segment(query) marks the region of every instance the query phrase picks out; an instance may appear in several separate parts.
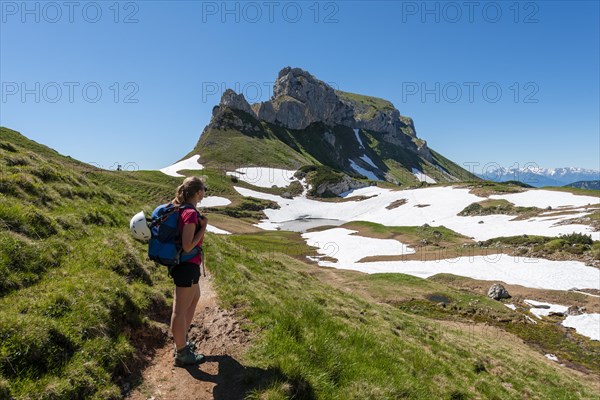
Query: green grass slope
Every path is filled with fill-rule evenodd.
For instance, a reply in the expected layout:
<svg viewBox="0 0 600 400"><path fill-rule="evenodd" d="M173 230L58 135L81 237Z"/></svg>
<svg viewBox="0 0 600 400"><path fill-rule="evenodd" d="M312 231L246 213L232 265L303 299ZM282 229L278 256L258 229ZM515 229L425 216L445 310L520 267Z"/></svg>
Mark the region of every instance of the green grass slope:
<svg viewBox="0 0 600 400"><path fill-rule="evenodd" d="M440 398L447 399L556 398L567 399L594 398L597 394L589 384L572 373L548 362L542 355L514 342L515 337L470 333L458 324L439 323L428 316L419 315L396 306L367 300L358 293L337 289L317 278L313 267L285 254L274 252L240 252L238 240L219 236L211 241L212 266L221 303L225 308L232 308L250 322L248 328L260 332L259 338L248 351L244 361L246 365L262 369L278 371L279 380L252 390L249 398L256 399L395 399L399 398L422 399ZM504 306L481 297L455 294L455 300L465 302L476 299L499 313L511 313ZM388 293L394 291L393 282L397 285L418 286L422 280L393 275L384 287ZM433 286L439 291L442 285L424 281L424 286ZM367 277L371 283L379 277ZM386 294L375 290L381 297Z"/></svg>
<svg viewBox="0 0 600 400"><path fill-rule="evenodd" d="M117 399L122 397L121 380L126 372L136 369L140 362L134 347L136 335L141 332L158 340L163 336L149 316L158 310L167 310L171 289L165 271L145 261L145 246L134 241L128 231L128 219L142 208L149 211L159 202L170 198L179 180L156 172L108 172L60 155L53 150L29 140L15 131L0 127L0 398L34 399Z"/></svg>

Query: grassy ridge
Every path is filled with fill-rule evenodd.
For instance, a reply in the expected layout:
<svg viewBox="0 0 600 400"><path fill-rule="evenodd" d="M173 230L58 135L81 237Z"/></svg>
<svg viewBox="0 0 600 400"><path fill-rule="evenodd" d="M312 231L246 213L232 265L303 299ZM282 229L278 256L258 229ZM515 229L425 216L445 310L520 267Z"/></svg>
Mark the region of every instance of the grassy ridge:
<svg viewBox="0 0 600 400"><path fill-rule="evenodd" d="M368 120L376 116L377 111L393 111L395 108L392 103L384 99L374 97L336 90L336 94L342 99L353 104L358 113L355 117L361 119Z"/></svg>
<svg viewBox="0 0 600 400"><path fill-rule="evenodd" d="M150 310L168 309L171 288L164 271L145 261L146 247L133 241L127 229L128 218L142 208L149 210L161 199L171 198L175 185L181 181L155 172L109 172L81 163L27 139L14 131L1 127L0 136L0 398L37 399L117 399L122 397L121 378L126 371L135 370L140 361L135 354L133 338L138 330L158 339L162 336L148 317Z"/></svg>

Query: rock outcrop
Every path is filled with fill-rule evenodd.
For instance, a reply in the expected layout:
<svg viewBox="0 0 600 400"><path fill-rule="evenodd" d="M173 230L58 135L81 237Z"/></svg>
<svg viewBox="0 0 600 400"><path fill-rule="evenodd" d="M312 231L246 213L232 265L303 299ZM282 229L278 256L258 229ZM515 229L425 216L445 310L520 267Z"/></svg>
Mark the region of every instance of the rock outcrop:
<svg viewBox="0 0 600 400"><path fill-rule="evenodd" d="M326 183L322 184L315 189L316 193L319 197L325 194L333 194L337 196L341 194L349 191L369 186L369 183L364 182L353 179L346 175L344 175L340 181L333 183Z"/></svg>
<svg viewBox="0 0 600 400"><path fill-rule="evenodd" d="M235 93L232 89L227 89L223 94L219 106L229 107L229 108L243 111L255 117L257 116L252 109L250 105L246 100L243 94L239 94Z"/></svg>

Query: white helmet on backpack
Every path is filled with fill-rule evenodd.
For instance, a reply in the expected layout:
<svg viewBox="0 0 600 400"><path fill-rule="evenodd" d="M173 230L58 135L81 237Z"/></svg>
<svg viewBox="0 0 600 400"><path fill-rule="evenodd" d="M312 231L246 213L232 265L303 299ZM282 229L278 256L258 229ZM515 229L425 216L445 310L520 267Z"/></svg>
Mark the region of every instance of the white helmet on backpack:
<svg viewBox="0 0 600 400"><path fill-rule="evenodd" d="M140 241L145 241L149 240L151 236L151 232L146 221L146 219L143 210L132 217L130 224L130 228L131 232L135 239L142 240Z"/></svg>

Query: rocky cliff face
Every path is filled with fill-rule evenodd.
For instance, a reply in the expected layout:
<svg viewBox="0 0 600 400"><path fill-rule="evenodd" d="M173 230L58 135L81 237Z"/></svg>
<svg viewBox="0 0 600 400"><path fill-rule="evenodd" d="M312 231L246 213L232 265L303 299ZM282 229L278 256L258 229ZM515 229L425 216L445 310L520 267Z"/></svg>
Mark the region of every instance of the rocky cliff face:
<svg viewBox="0 0 600 400"><path fill-rule="evenodd" d="M297 68L286 67L279 72L278 78L275 82L273 95L270 101L263 103L259 106L257 115L259 119L263 119L269 122L281 124L291 129L304 129L314 122L321 121L328 125L343 125L350 126L353 122L353 111L350 106L340 101L333 88L317 79L307 72Z"/></svg>
<svg viewBox="0 0 600 400"><path fill-rule="evenodd" d="M223 94L220 102L220 106L241 110L254 116L254 113L249 104L244 98L243 94L239 94L235 93L232 89L227 89Z"/></svg>
<svg viewBox="0 0 600 400"><path fill-rule="evenodd" d="M286 67L280 71L275 84L272 98L268 101L251 105L244 99L243 95L227 90L222 97L220 106L241 110L260 120L283 126L290 129L301 130L316 122L321 122L330 126L342 125L355 129L365 129L382 134L382 139L390 144L405 147L431 162L432 157L425 141L417 138L412 119L400 115L399 111L390 103L384 100L337 91L323 81L319 80L306 71L298 68Z"/></svg>

